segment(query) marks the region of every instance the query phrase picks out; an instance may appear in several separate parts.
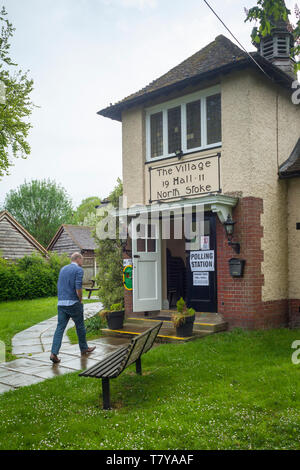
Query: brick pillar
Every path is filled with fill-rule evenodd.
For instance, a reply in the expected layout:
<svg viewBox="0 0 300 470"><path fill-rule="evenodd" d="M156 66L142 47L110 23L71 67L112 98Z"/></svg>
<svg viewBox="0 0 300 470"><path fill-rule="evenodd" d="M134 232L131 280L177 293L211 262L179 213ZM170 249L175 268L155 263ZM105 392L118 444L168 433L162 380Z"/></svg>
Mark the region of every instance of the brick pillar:
<svg viewBox="0 0 300 470"><path fill-rule="evenodd" d="M261 240L263 236L263 228L261 224L261 215L263 211L263 200L259 198L249 197L241 199L233 212L233 218L236 223L233 241L241 243L241 252L238 256L228 244L224 227L217 218L217 274L218 296L218 312L223 314L225 320L229 322L229 328L238 327L251 329L270 328L283 326L287 325L288 305L288 300L283 300L267 302L262 302L262 288L264 281L264 277L261 271L261 266L264 256L261 246ZM232 258L246 259L244 278L231 278L229 271L229 261Z"/></svg>

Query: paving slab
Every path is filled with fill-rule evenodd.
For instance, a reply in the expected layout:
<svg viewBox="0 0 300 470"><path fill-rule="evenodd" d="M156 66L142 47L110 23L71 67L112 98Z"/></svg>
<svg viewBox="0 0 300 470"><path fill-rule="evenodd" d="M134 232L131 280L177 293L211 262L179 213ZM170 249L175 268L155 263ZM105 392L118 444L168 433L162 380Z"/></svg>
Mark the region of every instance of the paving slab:
<svg viewBox="0 0 300 470"><path fill-rule="evenodd" d="M12 386L5 384L0 383L0 394L13 390L14 390L16 389Z"/></svg>
<svg viewBox="0 0 300 470"><path fill-rule="evenodd" d="M70 360L66 360L61 364L71 369L75 370L79 370L86 369L93 366L94 365L96 365L99 361L95 359L93 359L90 357L82 356L77 358L73 358Z"/></svg>
<svg viewBox="0 0 300 470"><path fill-rule="evenodd" d="M1 379L4 377L10 376L15 374L15 371L10 370L5 368L1 368L3 369L0 369L0 381L1 383Z"/></svg>
<svg viewBox="0 0 300 470"><path fill-rule="evenodd" d="M4 377L1 378L0 383L6 385L15 387L19 388L20 387L31 385L38 383L44 380L43 378L29 375L26 375L22 373L14 373L16 374L10 376Z"/></svg>
<svg viewBox="0 0 300 470"><path fill-rule="evenodd" d="M50 353L48 352L43 352L45 353L38 354L31 357L30 359L34 362L46 363L50 368L53 363L50 360ZM73 355L61 353L59 355L60 360L61 358L61 363L58 364L64 364L62 363L66 360L70 360L77 357L77 355Z"/></svg>
<svg viewBox="0 0 300 470"><path fill-rule="evenodd" d="M74 345L66 343L63 343L60 350L60 354L63 353L67 353L76 355L81 354L80 349L78 344L74 344Z"/></svg>
<svg viewBox="0 0 300 470"><path fill-rule="evenodd" d="M43 345L46 345L51 344L52 346L53 338L53 334L52 336L42 337L41 336L41 340L40 340ZM67 343L68 343L68 341L67 337L64 336L62 342L62 344Z"/></svg>
<svg viewBox="0 0 300 470"><path fill-rule="evenodd" d="M41 344L37 345L36 344L34 345L28 345L22 346L20 345L13 347L13 354L17 356L21 354L26 354L39 353L43 352L43 348Z"/></svg>
<svg viewBox="0 0 300 470"><path fill-rule="evenodd" d="M102 344L106 344L111 346L115 346L117 347L128 344L130 341L130 339L128 338L120 337L116 337L110 336L112 337L106 336L108 337L101 337L101 342ZM89 344L93 343L96 340L92 340L88 342L90 343Z"/></svg>
<svg viewBox="0 0 300 470"><path fill-rule="evenodd" d="M40 341L39 338L28 339L23 337L24 338L13 338L12 343L13 346L18 347L23 346L40 345Z"/></svg>
<svg viewBox="0 0 300 470"><path fill-rule="evenodd" d="M30 374L46 379L48 378L52 378L69 373L73 373L74 369L66 367L64 367L59 364L53 364L49 366L49 364L43 363L37 363L36 366L31 366L30 370Z"/></svg>
<svg viewBox="0 0 300 470"><path fill-rule="evenodd" d="M4 367L4 369L13 370L19 370L20 368L22 369L30 367L32 364L32 360L28 358L20 358L9 362L3 363L0 364L0 372Z"/></svg>

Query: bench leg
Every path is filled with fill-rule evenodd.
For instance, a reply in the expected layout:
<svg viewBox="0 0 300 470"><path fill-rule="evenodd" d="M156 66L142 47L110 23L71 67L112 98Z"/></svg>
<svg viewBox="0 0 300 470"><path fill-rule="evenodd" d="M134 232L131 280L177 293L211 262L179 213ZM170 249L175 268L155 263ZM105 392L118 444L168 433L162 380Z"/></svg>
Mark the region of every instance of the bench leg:
<svg viewBox="0 0 300 470"><path fill-rule="evenodd" d="M109 379L107 378L103 378L102 381L102 386L103 404L103 409L105 410L110 409L110 388Z"/></svg>
<svg viewBox="0 0 300 470"><path fill-rule="evenodd" d="M139 358L136 362L136 373L140 375L142 375L142 369L141 362L141 358Z"/></svg>
<svg viewBox="0 0 300 470"><path fill-rule="evenodd" d="M90 299L92 291L89 291L88 298L89 299Z"/></svg>

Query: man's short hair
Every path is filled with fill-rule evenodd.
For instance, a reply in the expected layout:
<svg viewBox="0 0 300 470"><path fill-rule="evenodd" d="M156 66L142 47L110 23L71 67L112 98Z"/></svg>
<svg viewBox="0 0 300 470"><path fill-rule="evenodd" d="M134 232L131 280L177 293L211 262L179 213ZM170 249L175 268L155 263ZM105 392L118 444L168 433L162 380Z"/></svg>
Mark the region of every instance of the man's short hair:
<svg viewBox="0 0 300 470"><path fill-rule="evenodd" d="M79 259L83 259L83 257L80 253L76 252L72 254L71 258L70 258L72 262L74 262Z"/></svg>

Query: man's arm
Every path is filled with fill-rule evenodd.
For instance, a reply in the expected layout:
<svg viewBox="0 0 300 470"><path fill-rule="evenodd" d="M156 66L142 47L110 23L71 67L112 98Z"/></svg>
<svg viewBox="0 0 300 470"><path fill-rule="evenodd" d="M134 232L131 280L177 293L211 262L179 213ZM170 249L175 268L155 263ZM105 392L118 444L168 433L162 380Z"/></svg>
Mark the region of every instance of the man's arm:
<svg viewBox="0 0 300 470"><path fill-rule="evenodd" d="M82 289L76 289L76 292L80 302L82 302Z"/></svg>
<svg viewBox="0 0 300 470"><path fill-rule="evenodd" d="M78 298L81 303L82 301L82 284L83 276L84 272L82 268L79 268L76 273L75 280L75 287Z"/></svg>

